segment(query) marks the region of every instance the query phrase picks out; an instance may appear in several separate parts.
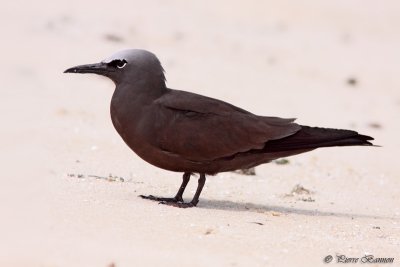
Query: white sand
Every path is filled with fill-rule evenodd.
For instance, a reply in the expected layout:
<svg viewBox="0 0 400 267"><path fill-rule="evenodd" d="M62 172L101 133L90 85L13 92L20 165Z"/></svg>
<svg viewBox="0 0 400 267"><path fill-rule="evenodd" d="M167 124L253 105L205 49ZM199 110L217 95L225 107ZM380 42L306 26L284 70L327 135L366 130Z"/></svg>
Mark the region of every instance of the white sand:
<svg viewBox="0 0 400 267"><path fill-rule="evenodd" d="M0 10L1 53L0 72L1 93L0 118L2 123L0 140L2 169L0 193L0 266L170 266L325 266L322 260L327 255L345 254L349 257L361 257L367 253L380 257L395 257L395 265L400 266L400 169L398 156L400 127L400 21L398 1L278 1L203 1L8 1ZM288 165L267 164L257 168L257 175L252 177L229 173L209 177L197 208L180 210L137 198L138 194L174 195L181 181L181 174L160 170L142 161L126 146L113 128L109 116L109 103L113 90L112 82L95 76L66 75L61 72L72 65L97 62L117 50L128 47L145 48L156 53L165 66L169 86L222 99L259 114L286 117L298 117L301 124L353 129L374 136L381 148L356 147L323 149L291 158ZM313 195L284 197L297 183L313 191ZM124 178L126 182L114 182L88 177L88 175L107 176L111 173ZM190 200L196 186L196 179L192 179L185 195ZM349 86L345 81L352 76L358 80L356 86ZM68 177L67 174L83 174L84 178ZM298 199L304 197L316 200L309 203ZM380 128L371 127L370 123L379 123Z"/></svg>

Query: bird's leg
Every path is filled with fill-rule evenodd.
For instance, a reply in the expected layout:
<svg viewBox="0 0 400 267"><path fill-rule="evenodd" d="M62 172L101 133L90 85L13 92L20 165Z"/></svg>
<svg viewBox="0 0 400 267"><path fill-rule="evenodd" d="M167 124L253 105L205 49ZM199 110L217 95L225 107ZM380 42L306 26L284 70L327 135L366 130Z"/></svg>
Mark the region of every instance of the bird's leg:
<svg viewBox="0 0 400 267"><path fill-rule="evenodd" d="M186 187L190 179L191 173L187 172L186 171L183 175L183 180L181 185L175 197L174 198L181 202L183 202L183 194Z"/></svg>
<svg viewBox="0 0 400 267"><path fill-rule="evenodd" d="M181 185L175 197L171 198L156 197L152 195L144 196L145 195L140 195L143 199L147 199L157 201L164 203L170 202L171 203L183 202L183 198L182 197L185 189L190 179L191 173L187 172L186 171L183 175L183 180Z"/></svg>
<svg viewBox="0 0 400 267"><path fill-rule="evenodd" d="M186 203L182 202L175 202L177 203L170 202L166 203L168 202L162 203L172 206L182 208L186 208L195 207L199 201L199 197L204 186L206 179L206 177L204 173L202 173L201 175L200 173L200 177L198 180L198 186L195 194L191 202Z"/></svg>
<svg viewBox="0 0 400 267"><path fill-rule="evenodd" d="M200 174L200 177L198 181L198 186L195 194L191 202L190 203L194 206L196 206L199 201L199 198L203 188L205 184L206 178L205 174L203 173L204 174Z"/></svg>

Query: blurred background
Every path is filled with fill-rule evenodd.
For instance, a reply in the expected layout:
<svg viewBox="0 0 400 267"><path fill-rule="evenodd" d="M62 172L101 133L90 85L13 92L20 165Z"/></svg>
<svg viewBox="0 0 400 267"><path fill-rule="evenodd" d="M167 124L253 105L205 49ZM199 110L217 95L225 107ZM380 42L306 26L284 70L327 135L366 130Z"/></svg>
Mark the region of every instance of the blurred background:
<svg viewBox="0 0 400 267"><path fill-rule="evenodd" d="M342 250L354 257L365 252L388 251L384 256L392 256L399 241L399 208L398 201L400 168L398 162L400 123L400 21L398 1L355 0L249 1L50 1L14 1L3 3L0 13L1 50L0 93L2 185L0 191L1 223L0 266L97 266L168 265L262 266L291 265L308 256L305 265L321 263L324 255ZM180 182L180 174L165 172L143 162L127 148L113 128L109 115L109 104L114 88L112 82L97 76L67 75L62 72L72 66L99 61L124 48L142 48L157 54L166 71L167 85L171 88L189 91L221 99L260 115L298 118L298 123L313 126L352 129L374 137L381 148L332 148L294 157L287 166L265 165L258 167L256 178L223 173L210 180L199 209L182 212L138 200L139 193L172 195ZM280 197L298 183L306 184L316 195L317 201L310 203ZM274 220L279 217L278 225L248 230L248 224L229 230L222 227L237 221ZM319 233L320 238L299 237L298 221L312 227L302 233ZM377 216L381 225L387 225L385 233L368 232ZM122 178L125 182L109 183L93 176L109 177L109 173ZM213 239L206 241L198 238L209 230ZM358 217L360 228L346 222ZM204 228L197 228L197 220L204 220ZM328 226L333 221L344 227ZM271 211L286 215L273 217ZM189 251L174 243L175 239ZM343 241L353 245L344 248Z"/></svg>

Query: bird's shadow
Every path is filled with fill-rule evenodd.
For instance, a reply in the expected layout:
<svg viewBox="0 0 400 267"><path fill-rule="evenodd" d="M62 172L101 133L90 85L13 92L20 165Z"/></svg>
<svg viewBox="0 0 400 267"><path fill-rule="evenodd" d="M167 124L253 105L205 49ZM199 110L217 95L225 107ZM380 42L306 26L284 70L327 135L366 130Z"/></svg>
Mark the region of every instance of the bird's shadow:
<svg viewBox="0 0 400 267"><path fill-rule="evenodd" d="M250 203L245 203L235 202L227 200L222 200L202 199L200 203L197 207L203 209L221 210L230 211L244 211L261 213L266 212L278 212L284 214L296 214L310 216L328 216L345 218L354 219L364 218L373 219L397 219L392 217L350 213L336 212L313 210L305 209L289 207L273 205L266 205Z"/></svg>

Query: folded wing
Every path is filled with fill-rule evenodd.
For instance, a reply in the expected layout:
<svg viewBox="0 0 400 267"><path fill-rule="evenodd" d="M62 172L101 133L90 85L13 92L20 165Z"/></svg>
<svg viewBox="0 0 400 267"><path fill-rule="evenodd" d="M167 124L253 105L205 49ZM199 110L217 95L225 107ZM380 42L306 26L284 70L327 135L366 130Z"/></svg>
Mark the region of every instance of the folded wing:
<svg viewBox="0 0 400 267"><path fill-rule="evenodd" d="M189 160L196 161L211 161L218 158L233 156L238 153L248 151L254 149L262 149L267 141L271 140L275 140L287 137L299 131L301 127L297 124L293 123L294 119L283 119L275 117L266 117L258 116L225 102L211 98L187 92L175 90L171 90L154 103L158 105L160 116L169 116L162 120L164 123L157 134L158 140L158 145L165 151L176 154Z"/></svg>

